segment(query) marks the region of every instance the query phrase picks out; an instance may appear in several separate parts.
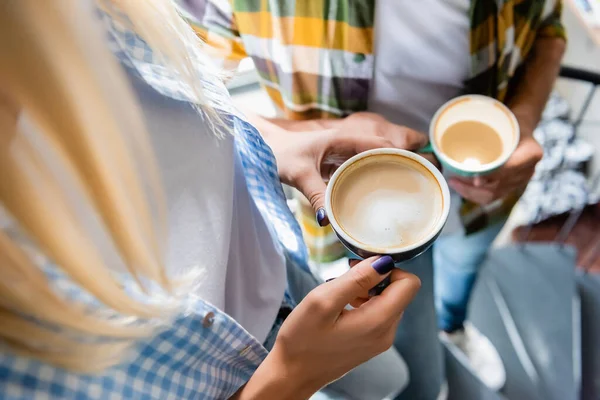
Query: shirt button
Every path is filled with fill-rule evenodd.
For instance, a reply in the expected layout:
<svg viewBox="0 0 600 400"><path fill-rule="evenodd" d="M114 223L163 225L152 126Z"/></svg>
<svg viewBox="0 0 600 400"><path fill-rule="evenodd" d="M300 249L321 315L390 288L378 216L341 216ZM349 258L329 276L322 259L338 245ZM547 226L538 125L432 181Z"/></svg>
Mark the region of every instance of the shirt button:
<svg viewBox="0 0 600 400"><path fill-rule="evenodd" d="M202 322L202 324L204 328L208 328L212 326L214 322L215 316L214 312L211 312L207 313Z"/></svg>
<svg viewBox="0 0 600 400"><path fill-rule="evenodd" d="M243 357L247 355L249 352L251 348L250 346L246 346L241 350L239 351L239 355Z"/></svg>
<svg viewBox="0 0 600 400"><path fill-rule="evenodd" d="M356 53L353 58L354 62L358 63L362 63L366 58L365 54L361 53Z"/></svg>

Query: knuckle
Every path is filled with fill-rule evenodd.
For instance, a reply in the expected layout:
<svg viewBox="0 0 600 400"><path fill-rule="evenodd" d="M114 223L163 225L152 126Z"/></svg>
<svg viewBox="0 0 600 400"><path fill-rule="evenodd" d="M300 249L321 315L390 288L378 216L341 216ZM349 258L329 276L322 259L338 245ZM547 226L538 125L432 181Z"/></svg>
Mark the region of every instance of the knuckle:
<svg viewBox="0 0 600 400"><path fill-rule="evenodd" d="M285 324L279 331L276 338L277 342L287 347L289 345L293 345L296 341L295 336L291 330L286 328L288 327Z"/></svg>
<svg viewBox="0 0 600 400"><path fill-rule="evenodd" d="M384 351L388 349L393 346L395 339L396 334L396 330L395 327L389 329L383 337L382 342L382 343L384 347Z"/></svg>
<svg viewBox="0 0 600 400"><path fill-rule="evenodd" d="M534 157L541 159L543 157L544 151L543 147L535 138L531 138L533 139L534 146L533 147L533 153Z"/></svg>
<svg viewBox="0 0 600 400"><path fill-rule="evenodd" d="M324 290L317 288L308 294L304 300L305 303L308 310L311 314L317 314L319 315L327 313L333 308L332 302L328 297Z"/></svg>
<svg viewBox="0 0 600 400"><path fill-rule="evenodd" d="M383 138L382 141L382 147L387 147L389 148L398 147L394 141L387 138Z"/></svg>
<svg viewBox="0 0 600 400"><path fill-rule="evenodd" d="M357 286L366 291L370 290L375 285L369 275L365 269L360 268L352 269L351 278Z"/></svg>
<svg viewBox="0 0 600 400"><path fill-rule="evenodd" d="M409 274L406 278L408 281L411 287L415 289L415 290L419 290L421 288L422 284L422 283L419 277L413 274Z"/></svg>
<svg viewBox="0 0 600 400"><path fill-rule="evenodd" d="M395 337L395 329L389 329L381 335L375 343L375 351L379 354L385 352L393 346Z"/></svg>
<svg viewBox="0 0 600 400"><path fill-rule="evenodd" d="M305 194L310 203L312 207L316 210L321 203L322 205L324 198L324 194L318 191L315 190Z"/></svg>
<svg viewBox="0 0 600 400"><path fill-rule="evenodd" d="M389 317L388 315L384 315L380 314L375 318L374 322L373 327L376 332L380 334L382 334L387 331L387 330L389 326L392 321Z"/></svg>
<svg viewBox="0 0 600 400"><path fill-rule="evenodd" d="M422 141L418 134L412 133L407 133L406 136L405 141L405 145L407 148L414 149L420 147Z"/></svg>
<svg viewBox="0 0 600 400"><path fill-rule="evenodd" d="M398 138L396 141L396 147L403 149L409 149L413 146L411 146L411 142L405 137L401 137L403 138Z"/></svg>

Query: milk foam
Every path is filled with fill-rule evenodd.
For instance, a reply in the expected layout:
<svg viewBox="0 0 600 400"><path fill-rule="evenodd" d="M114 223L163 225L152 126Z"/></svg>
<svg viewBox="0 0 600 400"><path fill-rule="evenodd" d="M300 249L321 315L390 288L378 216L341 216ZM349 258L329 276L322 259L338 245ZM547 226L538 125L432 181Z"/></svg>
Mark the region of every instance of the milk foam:
<svg viewBox="0 0 600 400"><path fill-rule="evenodd" d="M390 248L409 246L421 240L433 230L442 213L443 200L440 187L434 177L425 167L410 159L395 155L367 157L351 167L340 176L333 193L332 204L336 219L344 231L355 240L371 247Z"/></svg>

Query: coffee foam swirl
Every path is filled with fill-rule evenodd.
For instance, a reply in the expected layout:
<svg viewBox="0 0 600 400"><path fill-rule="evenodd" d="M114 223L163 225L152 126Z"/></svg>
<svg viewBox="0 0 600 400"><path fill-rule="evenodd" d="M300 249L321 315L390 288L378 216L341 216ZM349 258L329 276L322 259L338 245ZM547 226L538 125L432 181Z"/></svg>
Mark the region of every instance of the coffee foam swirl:
<svg viewBox="0 0 600 400"><path fill-rule="evenodd" d="M368 247L386 249L407 247L420 241L432 232L442 215L443 201L441 188L432 173L416 161L399 155L376 155L359 160L342 172L333 189L332 196L332 209L340 226L348 236Z"/></svg>

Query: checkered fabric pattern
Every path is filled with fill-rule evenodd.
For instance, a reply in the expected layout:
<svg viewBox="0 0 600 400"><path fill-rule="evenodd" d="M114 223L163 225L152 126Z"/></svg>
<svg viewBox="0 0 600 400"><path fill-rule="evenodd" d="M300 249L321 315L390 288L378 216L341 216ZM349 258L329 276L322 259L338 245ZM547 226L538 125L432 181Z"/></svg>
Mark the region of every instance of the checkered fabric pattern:
<svg viewBox="0 0 600 400"><path fill-rule="evenodd" d="M267 354L266 349L224 313L201 301L190 301L186 315L174 321L171 327L135 348L127 356L127 362L94 375L76 374L42 363L4 352L0 352L0 398L8 400L19 399L192 399L226 399L233 395L250 377Z"/></svg>
<svg viewBox="0 0 600 400"><path fill-rule="evenodd" d="M126 356L123 364L93 375L77 374L4 351L0 351L0 399L46 399L50 398L91 399L228 399L250 378L267 354L266 346L271 346L282 321L277 320L264 346L226 314L197 298L190 298L184 306L181 315L157 335L140 343ZM198 74L212 94L211 101L235 131L236 150L240 153L249 191L266 221L270 222L286 253L286 261L308 271L307 254L298 225L287 205L278 176L274 156L255 128L244 120L231 104L226 90L221 81ZM99 14L109 33L109 44L122 63L136 72L160 93L181 101L188 101L190 93L154 56L150 48L131 31L100 12ZM57 287L69 287L69 296L78 296L70 283L55 282ZM294 303L287 293L281 306L290 309ZM64 275L48 274L58 281Z"/></svg>
<svg viewBox="0 0 600 400"><path fill-rule="evenodd" d="M271 151L255 128L243 119L235 117L234 124L236 133L241 133L236 136L236 147L241 157L244 172L249 190L259 209L267 221L271 223L289 258L299 267L309 272L307 249L302 238L301 228L287 205L281 184L279 180L275 159Z"/></svg>
<svg viewBox="0 0 600 400"><path fill-rule="evenodd" d="M285 117L291 119L339 118L367 109L368 96L374 68L373 35L375 0L342 1L338 0L178 0L186 16L198 34L214 47L214 57L222 60L225 66L233 68L243 57L252 57L265 90ZM477 93L504 100L517 70L528 55L537 37L566 37L561 21L562 0L472 0L469 13L471 29L470 40L471 76L465 83L465 93ZM515 194L485 207L463 200L461 217L466 233L475 232L505 218L519 199L520 193Z"/></svg>
<svg viewBox="0 0 600 400"><path fill-rule="evenodd" d="M252 57L264 86L271 98L288 119L309 119L323 117L341 117L354 112L366 110L370 83L373 76L373 35L375 0L342 1L338 0L178 0L191 24L201 37L214 46L217 54L231 66L246 56ZM560 21L562 0L472 0L469 14L471 27L470 47L472 71L466 90L503 99L510 81L518 67L528 54L537 36L565 37L565 33Z"/></svg>

